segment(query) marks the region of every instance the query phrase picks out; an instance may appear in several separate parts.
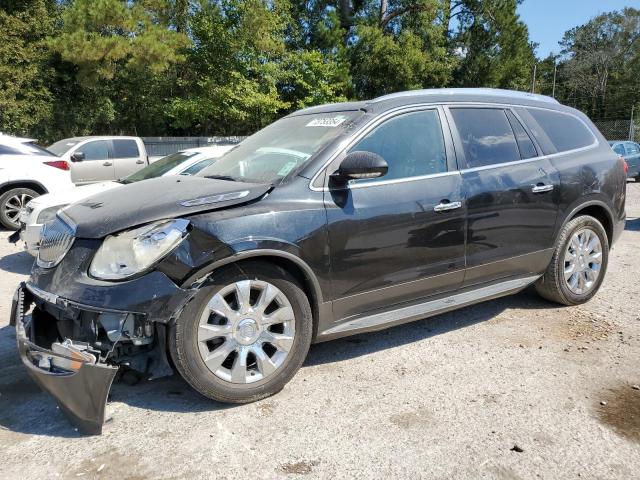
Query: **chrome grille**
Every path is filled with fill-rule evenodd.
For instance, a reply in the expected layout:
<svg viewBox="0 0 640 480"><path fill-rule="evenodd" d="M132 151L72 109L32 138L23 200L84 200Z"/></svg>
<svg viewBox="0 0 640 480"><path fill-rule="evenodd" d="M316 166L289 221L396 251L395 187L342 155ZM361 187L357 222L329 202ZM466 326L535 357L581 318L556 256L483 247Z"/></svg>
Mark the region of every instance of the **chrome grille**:
<svg viewBox="0 0 640 480"><path fill-rule="evenodd" d="M42 229L38 254L37 262L40 267L47 268L51 268L57 265L64 257L72 245L75 238L75 228L57 216L53 221L45 223Z"/></svg>

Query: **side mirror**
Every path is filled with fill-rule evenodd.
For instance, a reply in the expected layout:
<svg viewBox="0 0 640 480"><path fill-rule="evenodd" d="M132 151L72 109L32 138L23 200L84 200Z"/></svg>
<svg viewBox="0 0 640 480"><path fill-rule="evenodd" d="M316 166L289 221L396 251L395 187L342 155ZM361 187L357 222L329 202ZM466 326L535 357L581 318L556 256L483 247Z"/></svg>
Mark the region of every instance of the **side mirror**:
<svg viewBox="0 0 640 480"><path fill-rule="evenodd" d="M377 178L385 175L388 170L388 164L381 156L373 152L361 151L355 151L350 153L344 158L336 172L332 176L333 179L346 181L354 179L366 179Z"/></svg>
<svg viewBox="0 0 640 480"><path fill-rule="evenodd" d="M81 162L85 160L85 154L81 151L75 151L71 156L71 158L70 158L72 162Z"/></svg>

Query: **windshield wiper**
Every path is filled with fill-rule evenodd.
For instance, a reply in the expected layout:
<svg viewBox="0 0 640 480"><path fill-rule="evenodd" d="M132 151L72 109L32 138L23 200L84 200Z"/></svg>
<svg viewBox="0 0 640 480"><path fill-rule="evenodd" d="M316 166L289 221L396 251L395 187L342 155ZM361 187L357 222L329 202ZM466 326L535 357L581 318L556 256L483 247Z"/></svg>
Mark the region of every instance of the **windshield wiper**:
<svg viewBox="0 0 640 480"><path fill-rule="evenodd" d="M206 175L205 178L222 180L233 181L239 181L235 178L227 175Z"/></svg>

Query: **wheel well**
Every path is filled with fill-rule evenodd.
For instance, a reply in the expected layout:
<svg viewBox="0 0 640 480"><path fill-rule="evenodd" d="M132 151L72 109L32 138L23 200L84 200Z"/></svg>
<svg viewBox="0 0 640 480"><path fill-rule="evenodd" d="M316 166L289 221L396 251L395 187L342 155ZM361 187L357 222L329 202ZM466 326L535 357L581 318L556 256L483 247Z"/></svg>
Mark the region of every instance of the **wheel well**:
<svg viewBox="0 0 640 480"><path fill-rule="evenodd" d="M36 182L28 181L16 181L18 182L13 182L0 186L0 195L1 195L10 190L16 188L27 188L31 189L35 191L41 195L48 193L46 189L40 184Z"/></svg>
<svg viewBox="0 0 640 480"><path fill-rule="evenodd" d="M234 264L241 265L246 263L259 261L276 265L292 275L301 287L309 300L312 310L314 326L313 336L316 336L319 319L319 299L313 284L312 279L308 277L303 268L295 262L284 257L273 255L263 255L240 260Z"/></svg>
<svg viewBox="0 0 640 480"><path fill-rule="evenodd" d="M613 232L613 226L612 221L608 213L604 207L597 205L591 205L581 209L574 213L572 217L568 219L568 221L572 220L572 219L582 215L588 215L593 217L597 219L603 226L607 235L608 242L611 247Z"/></svg>

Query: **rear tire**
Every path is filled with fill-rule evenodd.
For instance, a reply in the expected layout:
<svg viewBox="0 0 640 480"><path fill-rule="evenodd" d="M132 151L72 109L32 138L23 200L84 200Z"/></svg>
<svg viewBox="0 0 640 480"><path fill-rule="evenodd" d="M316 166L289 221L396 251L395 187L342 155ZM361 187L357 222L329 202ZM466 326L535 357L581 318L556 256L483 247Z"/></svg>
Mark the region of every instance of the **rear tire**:
<svg viewBox="0 0 640 480"><path fill-rule="evenodd" d="M172 358L178 371L193 388L206 397L227 403L246 403L270 396L280 391L299 369L306 358L313 334L313 320L309 302L304 292L293 277L277 266L264 262L252 262L226 267L214 274L212 282L202 287L185 308L170 332L169 343Z"/></svg>
<svg viewBox="0 0 640 480"><path fill-rule="evenodd" d="M537 292L545 299L564 305L576 305L584 303L591 299L598 291L605 276L608 262L609 247L607 235L601 223L593 217L584 215L575 218L566 224L560 233L552 259L545 273L535 284Z"/></svg>
<svg viewBox="0 0 640 480"><path fill-rule="evenodd" d="M20 209L24 207L32 199L40 195L39 193L29 188L14 188L7 191L0 196L0 224L4 227L11 230L18 230L20 227L19 217Z"/></svg>

